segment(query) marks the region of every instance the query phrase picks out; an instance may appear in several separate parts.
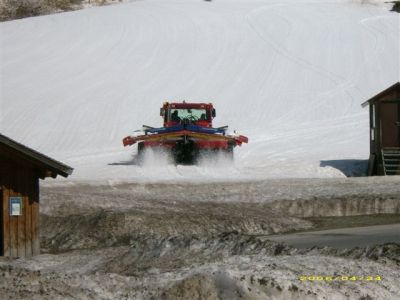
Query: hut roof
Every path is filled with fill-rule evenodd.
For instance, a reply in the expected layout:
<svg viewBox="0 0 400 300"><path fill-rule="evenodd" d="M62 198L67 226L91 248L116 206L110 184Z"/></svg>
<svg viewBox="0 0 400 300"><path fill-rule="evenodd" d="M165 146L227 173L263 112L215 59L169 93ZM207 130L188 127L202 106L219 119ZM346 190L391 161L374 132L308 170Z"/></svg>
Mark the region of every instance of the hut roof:
<svg viewBox="0 0 400 300"><path fill-rule="evenodd" d="M397 82L383 91L374 96L360 105L363 107L364 107L384 96L390 92L395 89L399 89L400 91L400 82Z"/></svg>
<svg viewBox="0 0 400 300"><path fill-rule="evenodd" d="M0 155L13 159L18 158L39 171L39 177L43 179L46 177L51 177L55 178L58 174L64 177L67 177L72 174L73 168L70 167L39 152L17 142L1 134L0 135Z"/></svg>

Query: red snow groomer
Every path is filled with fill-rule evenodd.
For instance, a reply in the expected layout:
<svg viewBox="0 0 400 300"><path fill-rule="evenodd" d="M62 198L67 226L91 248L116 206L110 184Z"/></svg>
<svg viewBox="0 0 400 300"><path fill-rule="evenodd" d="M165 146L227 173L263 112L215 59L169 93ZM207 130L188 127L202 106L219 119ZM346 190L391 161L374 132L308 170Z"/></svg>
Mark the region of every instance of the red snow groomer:
<svg viewBox="0 0 400 300"><path fill-rule="evenodd" d="M212 120L216 115L216 111L211 103L187 103L184 101L181 103L171 103L165 102L163 106L160 110L160 115L164 120L163 128L155 128L144 125L142 131L136 131L137 135L128 136L123 139L123 145L126 146L138 143L138 157L140 162L143 155L144 150L148 148L159 149L165 149L170 151L177 163L194 163L200 154L219 151L227 153L231 157L233 157L233 147L239 146L243 143L248 143L248 138L241 135L227 133L228 126L212 128Z"/></svg>

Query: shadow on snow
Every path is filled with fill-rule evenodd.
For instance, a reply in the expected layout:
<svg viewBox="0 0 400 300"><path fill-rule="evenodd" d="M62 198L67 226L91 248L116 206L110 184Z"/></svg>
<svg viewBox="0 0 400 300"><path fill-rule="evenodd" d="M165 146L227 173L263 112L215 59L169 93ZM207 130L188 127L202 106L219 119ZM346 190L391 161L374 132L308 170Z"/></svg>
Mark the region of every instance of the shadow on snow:
<svg viewBox="0 0 400 300"><path fill-rule="evenodd" d="M346 177L359 177L366 176L367 174L368 164L368 160L348 159L343 159L339 160L321 160L320 163L320 167L331 167L336 169L343 173Z"/></svg>

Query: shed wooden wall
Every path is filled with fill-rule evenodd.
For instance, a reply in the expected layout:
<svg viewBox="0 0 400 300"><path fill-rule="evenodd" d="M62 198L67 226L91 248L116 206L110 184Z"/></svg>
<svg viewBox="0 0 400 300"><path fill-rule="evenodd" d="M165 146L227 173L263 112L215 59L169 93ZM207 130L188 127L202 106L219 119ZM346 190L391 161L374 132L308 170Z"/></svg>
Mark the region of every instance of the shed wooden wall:
<svg viewBox="0 0 400 300"><path fill-rule="evenodd" d="M395 118L400 114L397 110L400 108L394 103L389 102L395 99L400 99L400 89L398 85L391 90L387 91L384 95L378 96L370 102L370 156L368 170L368 175L384 175L383 160L381 151L391 143L395 134L397 134L398 130L391 126ZM390 147L399 147L399 145L390 145Z"/></svg>
<svg viewBox="0 0 400 300"><path fill-rule="evenodd" d="M22 257L35 255L40 253L39 236L39 180L33 169L29 167L6 158L0 156L0 189L2 204L1 226L2 234L2 250L4 256L15 257ZM13 196L22 197L22 216L9 216L9 197Z"/></svg>

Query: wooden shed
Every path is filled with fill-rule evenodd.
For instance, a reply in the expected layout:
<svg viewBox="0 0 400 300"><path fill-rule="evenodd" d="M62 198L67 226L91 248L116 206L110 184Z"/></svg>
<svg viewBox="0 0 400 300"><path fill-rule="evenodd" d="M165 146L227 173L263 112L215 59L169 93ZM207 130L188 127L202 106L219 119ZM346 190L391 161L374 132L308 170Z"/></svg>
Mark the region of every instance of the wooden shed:
<svg viewBox="0 0 400 300"><path fill-rule="evenodd" d="M0 256L17 257L28 257L34 255L39 254L40 250L39 239L39 178L44 179L47 177L55 177L59 175L66 177L72 173L72 168L46 156L15 141L1 134L0 135L0 241Z"/></svg>
<svg viewBox="0 0 400 300"><path fill-rule="evenodd" d="M399 81L385 90L363 103L362 107L369 105L370 117L370 153L368 169L368 175L400 175L400 83Z"/></svg>

